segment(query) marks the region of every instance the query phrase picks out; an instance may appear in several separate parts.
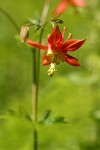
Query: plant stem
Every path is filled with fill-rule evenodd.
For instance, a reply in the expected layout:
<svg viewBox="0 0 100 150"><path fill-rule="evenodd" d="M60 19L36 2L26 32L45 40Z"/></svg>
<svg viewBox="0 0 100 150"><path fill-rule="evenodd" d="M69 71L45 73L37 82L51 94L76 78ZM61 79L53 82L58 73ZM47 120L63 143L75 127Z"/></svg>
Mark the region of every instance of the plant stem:
<svg viewBox="0 0 100 150"><path fill-rule="evenodd" d="M38 107L37 109L38 104L38 100L39 88L39 84L40 68L40 49L36 50L38 51L33 50L33 59L34 57L33 63L34 67L34 71L33 76L34 74L33 79L34 77L33 82L33 86L32 90L33 100L32 99L33 103L33 116L35 124L37 123L37 113ZM42 43L42 39L44 30L44 26L48 12L50 4L50 1L52 0L46 0L44 6L41 17L41 25L43 25L42 29L41 29L39 41L40 45ZM33 149L36 150L38 149L38 132L35 126L34 130L34 134L33 132L34 136L34 144Z"/></svg>
<svg viewBox="0 0 100 150"><path fill-rule="evenodd" d="M39 86L39 82L40 68L40 50L39 48L36 52L32 52L34 53L34 57L33 55L34 58L35 56L33 64L34 66L34 73L33 88L33 93L37 93L33 96L33 98L34 104L33 102L34 108L34 112L33 117L34 115L34 120L36 123L37 119L37 106L38 98ZM40 33L39 43L41 44L42 43L42 39L44 30L44 26L48 12L50 3L51 0L46 0L44 6L41 17L41 23L43 26ZM33 51L35 51L34 49Z"/></svg>
<svg viewBox="0 0 100 150"><path fill-rule="evenodd" d="M36 127L34 130L34 145L33 150L37 150L38 149L37 144L38 146L38 133Z"/></svg>
<svg viewBox="0 0 100 150"><path fill-rule="evenodd" d="M19 33L20 29L18 25L15 21L9 14L9 13L4 10L4 9L0 7L0 11L3 15L7 17L8 19L12 24L18 33Z"/></svg>
<svg viewBox="0 0 100 150"><path fill-rule="evenodd" d="M45 0L44 8L43 9L41 17L41 23L44 24L46 20L49 8L51 0Z"/></svg>
<svg viewBox="0 0 100 150"><path fill-rule="evenodd" d="M44 6L41 17L40 22L41 20L41 25L43 25L43 26L40 33L39 44L43 43L42 42L42 40L44 29L45 23L49 8L50 4L50 1L52 0L46 0ZM36 100L38 103L38 98L39 88L39 83L40 69L40 49L38 49L37 54L37 80L36 93L36 98L37 100ZM36 118L37 118L37 117L36 116Z"/></svg>
<svg viewBox="0 0 100 150"><path fill-rule="evenodd" d="M36 123L37 119L37 98L36 93L37 79L37 75L36 70L37 72L36 67L37 69L36 63L37 65L36 58L36 49L34 48L32 48L33 60L33 67L32 65L33 71L33 78L32 91L32 100L33 104L32 105L33 109L32 107L33 113L32 112L33 116L33 119Z"/></svg>

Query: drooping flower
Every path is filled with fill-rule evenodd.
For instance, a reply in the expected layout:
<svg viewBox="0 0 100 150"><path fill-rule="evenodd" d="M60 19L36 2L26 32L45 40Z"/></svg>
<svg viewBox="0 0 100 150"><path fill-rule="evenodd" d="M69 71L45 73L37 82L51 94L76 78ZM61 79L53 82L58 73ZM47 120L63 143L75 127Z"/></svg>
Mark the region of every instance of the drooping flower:
<svg viewBox="0 0 100 150"><path fill-rule="evenodd" d="M68 5L71 5L77 7L82 7L86 5L86 4L84 0L60 0L60 1L57 7L54 11L53 13L54 15L58 15L62 13L67 9Z"/></svg>
<svg viewBox="0 0 100 150"><path fill-rule="evenodd" d="M83 40L75 39L70 39L72 38L72 34L69 34L69 35L66 41L64 43L64 34L66 30L65 26L62 33L61 33L57 24L53 29L51 33L51 34L48 35L48 46L47 46L40 44L37 43L28 39L29 38L26 38L26 42L31 45L40 49L46 50L47 52L43 57L42 61L43 65L50 65L50 69L48 71L48 75L51 76L52 76L52 74L56 71L55 66L55 65L60 63L60 61L66 62L71 65L76 66L80 66L79 62L77 61L79 60L74 57L70 56L68 53L68 51L74 51L78 49L83 45L86 40L86 38L82 39Z"/></svg>

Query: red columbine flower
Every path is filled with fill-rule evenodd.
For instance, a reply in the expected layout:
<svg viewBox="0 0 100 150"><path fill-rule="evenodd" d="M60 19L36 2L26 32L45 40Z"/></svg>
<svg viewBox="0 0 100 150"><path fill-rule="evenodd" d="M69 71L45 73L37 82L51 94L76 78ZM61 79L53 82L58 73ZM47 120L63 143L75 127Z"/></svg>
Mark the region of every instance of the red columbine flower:
<svg viewBox="0 0 100 150"><path fill-rule="evenodd" d="M71 65L76 66L80 66L79 62L77 61L79 60L73 57L68 54L68 51L74 51L76 50L82 46L86 40L86 38L81 40L73 39L71 39L72 35L73 34L69 34L69 35L66 41L64 43L64 35L66 28L64 27L62 34L59 29L58 25L57 25L53 28L52 32L48 37L48 46L45 46L41 44L39 44L26 38L26 42L31 45L40 49L46 50L47 52L48 53L44 55L42 61L43 65L49 65L50 63L50 69L48 71L48 75L52 76L52 74L56 71L55 66L55 65L60 63L60 61L66 62Z"/></svg>
<svg viewBox="0 0 100 150"><path fill-rule="evenodd" d="M66 10L69 4L75 6L82 7L86 5L85 1L83 0L60 0L60 1L57 7L54 11L53 13L54 15L58 15L64 12L65 10L65 8Z"/></svg>

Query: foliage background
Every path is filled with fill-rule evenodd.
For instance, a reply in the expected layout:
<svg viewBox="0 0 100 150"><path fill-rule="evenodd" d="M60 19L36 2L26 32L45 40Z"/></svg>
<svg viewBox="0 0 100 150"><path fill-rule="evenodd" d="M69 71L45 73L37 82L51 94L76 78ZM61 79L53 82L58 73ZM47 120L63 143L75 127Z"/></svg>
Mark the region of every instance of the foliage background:
<svg viewBox="0 0 100 150"><path fill-rule="evenodd" d="M100 94L99 90L100 88L100 46L99 42L100 32L100 11L99 13L100 5L100 0L87 0L87 7L77 9L81 13L76 13L74 9L70 6L66 12L59 18L63 19L67 27L67 31L65 37L67 37L68 33L72 33L74 38L81 38L88 37L86 43L79 50L72 54L74 56L78 58L80 63L82 64L81 67L72 67L65 63L61 63L58 67L58 71L51 79L47 76L46 72L48 68L41 65L40 78L40 87L39 100L38 115L39 119L46 110L51 110L51 115L49 121L39 127L39 149L42 150L98 150L100 149ZM31 115L31 97L32 75L32 53L29 47L25 44L21 44L18 38L18 34L12 25L6 17L0 12L0 79L0 115L1 113L0 122L0 150L31 150L33 141L32 128L31 124L26 118L28 113ZM13 17L20 27L26 22L28 18L38 18L41 14L44 1L36 0L19 0L15 1L11 0L0 0L0 6L4 9ZM67 118L68 122L67 124L56 123L50 126L52 118L58 116L63 116ZM56 0L51 2L51 4L48 18L49 20L51 16L51 12L55 7L57 2ZM44 37L44 41L47 41L46 36L51 30L51 25L48 25L45 29ZM31 36L36 42L38 39L39 31L35 36L32 30L33 34ZM61 29L64 27L61 25Z"/></svg>

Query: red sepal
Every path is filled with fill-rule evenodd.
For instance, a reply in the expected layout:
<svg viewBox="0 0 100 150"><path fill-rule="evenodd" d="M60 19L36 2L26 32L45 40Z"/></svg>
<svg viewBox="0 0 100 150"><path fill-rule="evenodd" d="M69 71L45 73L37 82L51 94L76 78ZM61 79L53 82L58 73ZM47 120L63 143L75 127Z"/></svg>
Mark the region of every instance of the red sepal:
<svg viewBox="0 0 100 150"><path fill-rule="evenodd" d="M71 65L76 66L80 66L79 62L77 61L79 60L67 54L66 55L64 61L70 64Z"/></svg>
<svg viewBox="0 0 100 150"><path fill-rule="evenodd" d="M48 48L48 47L41 44L35 43L37 42L32 41L27 38L26 37L26 42L32 46L36 47L40 49L47 50Z"/></svg>
<svg viewBox="0 0 100 150"><path fill-rule="evenodd" d="M86 38L82 40L70 40L70 39L65 42L63 46L63 49L67 51L74 51L78 49L83 45L86 40Z"/></svg>

